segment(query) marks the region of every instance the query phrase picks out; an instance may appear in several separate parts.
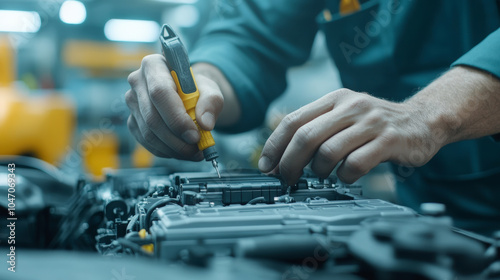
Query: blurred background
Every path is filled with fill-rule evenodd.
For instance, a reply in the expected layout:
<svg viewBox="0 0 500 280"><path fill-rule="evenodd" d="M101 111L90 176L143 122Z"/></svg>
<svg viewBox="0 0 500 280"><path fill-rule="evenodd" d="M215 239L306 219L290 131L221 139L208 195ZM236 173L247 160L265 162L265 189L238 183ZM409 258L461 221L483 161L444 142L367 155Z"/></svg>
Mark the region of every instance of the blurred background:
<svg viewBox="0 0 500 280"><path fill-rule="evenodd" d="M26 155L36 157L52 164L69 173L83 173L97 180L102 179L104 168L142 168L158 165L168 166L174 171L213 171L209 163L180 162L176 160L155 158L138 144L127 130L126 123L129 112L124 100L124 94L129 88L127 75L140 67L141 59L148 54L160 53L158 37L161 24L168 23L178 32L188 49L193 45L211 14L216 13L222 14L238 1L195 0L0 0L0 155ZM220 162L223 169L238 169L255 168L263 145L274 128L285 115L331 91L341 87L337 71L324 46L323 34L318 33L311 58L306 64L290 70L288 74L288 88L284 95L273 103L267 114L265 125L252 131L236 135L214 134L221 157ZM393 178L383 165L362 180L363 185L371 187L365 190L365 195L393 200L392 192Z"/></svg>

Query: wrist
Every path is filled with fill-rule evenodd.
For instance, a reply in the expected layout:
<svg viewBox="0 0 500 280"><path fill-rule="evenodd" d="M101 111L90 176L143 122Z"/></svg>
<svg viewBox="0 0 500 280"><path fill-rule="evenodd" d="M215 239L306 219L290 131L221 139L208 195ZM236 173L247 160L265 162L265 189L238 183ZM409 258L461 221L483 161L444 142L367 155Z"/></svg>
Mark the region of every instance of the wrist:
<svg viewBox="0 0 500 280"><path fill-rule="evenodd" d="M454 136L459 128L459 124L454 121L455 119L454 115L444 106L440 106L436 101L431 98L426 97L434 95L431 91L431 89L425 88L414 96L404 102L408 107L411 117L416 122L420 124L420 129L426 133L421 133L430 139L438 148L438 149L447 144L451 143Z"/></svg>
<svg viewBox="0 0 500 280"><path fill-rule="evenodd" d="M474 90L474 84L469 76L465 72L468 71L461 68L463 67L456 67L443 75L416 94L405 102L417 111L421 120L430 130L438 142L444 145L464 139L464 131L468 123L463 108L464 103L471 101L471 97L468 97L468 93Z"/></svg>
<svg viewBox="0 0 500 280"><path fill-rule="evenodd" d="M461 66L456 66L423 89L405 102L413 107L420 108L425 123L437 134L441 133L442 135L440 139L444 145L454 142L482 137L495 134L500 132L500 112L498 109L500 106L500 81L488 73L474 68Z"/></svg>

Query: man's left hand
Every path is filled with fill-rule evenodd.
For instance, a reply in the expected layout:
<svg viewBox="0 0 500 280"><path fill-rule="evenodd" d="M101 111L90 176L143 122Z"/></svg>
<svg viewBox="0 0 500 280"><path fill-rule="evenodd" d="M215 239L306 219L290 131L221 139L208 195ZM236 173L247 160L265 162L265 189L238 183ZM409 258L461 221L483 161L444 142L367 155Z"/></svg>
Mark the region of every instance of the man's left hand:
<svg viewBox="0 0 500 280"><path fill-rule="evenodd" d="M311 169L320 177L327 177L341 161L337 174L340 180L347 183L352 183L364 175L381 162L390 161L403 165L417 167L425 164L445 145L452 142L500 133L500 94L500 81L488 73L472 68L459 66L452 69L408 100L401 103L390 102L365 94L346 89L337 90L287 115L266 142L259 163L259 169L263 172L280 173L289 185L295 184L301 175L304 167L312 161Z"/></svg>

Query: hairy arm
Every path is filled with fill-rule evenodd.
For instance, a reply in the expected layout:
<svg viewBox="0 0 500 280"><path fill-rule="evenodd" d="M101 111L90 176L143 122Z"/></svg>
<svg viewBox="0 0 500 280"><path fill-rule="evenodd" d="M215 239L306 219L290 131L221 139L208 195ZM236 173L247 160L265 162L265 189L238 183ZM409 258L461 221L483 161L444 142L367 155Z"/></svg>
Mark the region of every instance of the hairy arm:
<svg viewBox="0 0 500 280"><path fill-rule="evenodd" d="M441 130L445 133L444 144L491 135L500 132L500 80L489 73L470 67L462 66L458 66L453 68L445 74L425 88L413 97L405 102L412 106L419 106L426 109L429 117L428 125L437 130Z"/></svg>
<svg viewBox="0 0 500 280"><path fill-rule="evenodd" d="M366 94L343 89L332 92L318 100L303 107L285 117L266 143L258 167L264 172L280 172L289 184L294 184L300 176L304 167L310 162L314 172L322 177L328 176L336 166L341 163L336 173L343 182L352 183L364 175L381 162L390 161L409 166L420 166L426 163L445 145L453 142L500 133L500 80L487 73L468 67L456 66L409 99L401 103L386 101Z"/></svg>

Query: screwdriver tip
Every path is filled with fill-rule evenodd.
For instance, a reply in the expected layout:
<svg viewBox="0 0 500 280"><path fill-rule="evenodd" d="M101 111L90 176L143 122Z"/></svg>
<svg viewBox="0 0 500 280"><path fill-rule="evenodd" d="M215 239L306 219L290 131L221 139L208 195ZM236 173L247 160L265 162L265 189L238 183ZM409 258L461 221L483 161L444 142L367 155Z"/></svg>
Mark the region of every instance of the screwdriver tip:
<svg viewBox="0 0 500 280"><path fill-rule="evenodd" d="M219 178L221 178L221 177L218 167L218 162L214 159L213 161L212 159L212 164L217 173Z"/></svg>
<svg viewBox="0 0 500 280"><path fill-rule="evenodd" d="M216 172L217 172L219 178L221 178L221 175L218 168L216 168Z"/></svg>

